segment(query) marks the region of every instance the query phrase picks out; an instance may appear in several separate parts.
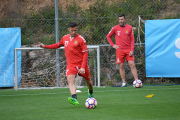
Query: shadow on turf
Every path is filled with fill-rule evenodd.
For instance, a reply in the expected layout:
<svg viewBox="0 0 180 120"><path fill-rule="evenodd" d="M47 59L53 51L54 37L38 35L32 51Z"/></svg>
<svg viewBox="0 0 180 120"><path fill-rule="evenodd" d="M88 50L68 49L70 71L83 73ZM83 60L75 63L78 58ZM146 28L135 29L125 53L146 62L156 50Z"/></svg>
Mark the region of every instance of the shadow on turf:
<svg viewBox="0 0 180 120"><path fill-rule="evenodd" d="M14 87L0 87L0 90L7 89L14 89Z"/></svg>

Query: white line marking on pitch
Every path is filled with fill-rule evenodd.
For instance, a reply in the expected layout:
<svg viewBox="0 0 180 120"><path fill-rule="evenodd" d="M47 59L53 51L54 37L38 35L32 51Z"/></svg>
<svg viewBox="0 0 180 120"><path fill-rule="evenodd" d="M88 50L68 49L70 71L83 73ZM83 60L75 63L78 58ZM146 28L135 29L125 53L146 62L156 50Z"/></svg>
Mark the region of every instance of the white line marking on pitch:
<svg viewBox="0 0 180 120"><path fill-rule="evenodd" d="M108 92L115 91L132 91L145 90L163 90L176 89L180 89L180 88L164 88L162 89L141 89L127 90L110 90L96 91L93 92L107 92L110 91ZM56 93L44 93L32 94L23 94L9 95L0 95L1 96L23 96L36 95L43 95L46 94L45 95L49 94L50 95L58 94L61 93L59 94L68 93L70 92L58 92ZM81 91L84 92L88 92L86 91Z"/></svg>

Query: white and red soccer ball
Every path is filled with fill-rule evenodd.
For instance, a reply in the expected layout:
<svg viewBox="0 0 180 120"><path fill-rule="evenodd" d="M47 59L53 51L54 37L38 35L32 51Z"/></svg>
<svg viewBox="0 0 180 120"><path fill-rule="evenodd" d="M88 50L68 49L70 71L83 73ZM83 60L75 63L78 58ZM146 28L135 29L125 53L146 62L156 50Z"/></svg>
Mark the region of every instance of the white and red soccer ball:
<svg viewBox="0 0 180 120"><path fill-rule="evenodd" d="M142 81L140 80L134 80L133 83L133 87L137 88L141 88L142 86Z"/></svg>
<svg viewBox="0 0 180 120"><path fill-rule="evenodd" d="M85 104L86 108L91 109L95 109L97 105L97 100L94 98L88 98L87 100L86 98Z"/></svg>

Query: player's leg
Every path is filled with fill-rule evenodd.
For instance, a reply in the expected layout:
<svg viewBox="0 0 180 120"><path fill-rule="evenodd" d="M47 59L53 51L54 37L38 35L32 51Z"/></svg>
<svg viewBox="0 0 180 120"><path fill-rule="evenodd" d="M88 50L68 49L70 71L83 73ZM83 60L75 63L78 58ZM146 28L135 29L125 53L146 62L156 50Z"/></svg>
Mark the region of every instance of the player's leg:
<svg viewBox="0 0 180 120"><path fill-rule="evenodd" d="M69 97L68 100L70 103L76 106L80 105L79 104L79 102L77 100L76 91L76 87L74 83L75 75L76 73L77 75L77 71L74 71L77 69L73 68L67 68L66 71L67 80L69 87L70 92L72 97Z"/></svg>
<svg viewBox="0 0 180 120"><path fill-rule="evenodd" d="M69 97L68 100L70 103L76 106L80 105L79 104L79 102L77 100L76 92L76 88L74 83L75 75L68 75L67 78L68 83L70 92L72 96L73 97Z"/></svg>
<svg viewBox="0 0 180 120"><path fill-rule="evenodd" d="M93 97L93 82L92 82L90 73L89 68L87 65L85 68L85 74L78 74L81 76L85 79L86 84L88 88L88 98Z"/></svg>
<svg viewBox="0 0 180 120"><path fill-rule="evenodd" d="M93 84L92 80L85 79L86 85L87 83L88 91L88 98L93 97Z"/></svg>
<svg viewBox="0 0 180 120"><path fill-rule="evenodd" d="M135 55L129 56L129 52L127 52L126 55L126 60L127 60L131 70L133 76L136 81L138 78L137 70L135 66L135 62L133 61L135 61L134 56Z"/></svg>
<svg viewBox="0 0 180 120"><path fill-rule="evenodd" d="M68 83L70 92L72 96L73 95L76 94L76 87L74 83L75 75L68 75L67 78ZM76 98L77 100L77 97Z"/></svg>
<svg viewBox="0 0 180 120"><path fill-rule="evenodd" d="M125 53L122 51L116 51L116 63L119 64L119 70L122 81L122 86L120 87L126 87L125 74L124 64L125 60L124 61Z"/></svg>
<svg viewBox="0 0 180 120"><path fill-rule="evenodd" d="M131 69L131 71L133 75L135 80L139 80L138 79L137 69L136 69L134 61L128 61L128 63Z"/></svg>
<svg viewBox="0 0 180 120"><path fill-rule="evenodd" d="M92 80L89 80L85 79L85 81L89 90L93 90L93 84Z"/></svg>
<svg viewBox="0 0 180 120"><path fill-rule="evenodd" d="M120 75L122 80L122 86L120 87L125 87L126 86L125 75L124 63L120 63L119 66Z"/></svg>

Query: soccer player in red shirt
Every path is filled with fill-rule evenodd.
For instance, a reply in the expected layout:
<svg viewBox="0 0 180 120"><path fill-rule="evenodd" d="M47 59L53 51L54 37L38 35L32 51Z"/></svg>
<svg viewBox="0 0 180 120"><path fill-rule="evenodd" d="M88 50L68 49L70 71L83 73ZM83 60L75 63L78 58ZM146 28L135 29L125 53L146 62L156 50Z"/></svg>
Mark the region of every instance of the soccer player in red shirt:
<svg viewBox="0 0 180 120"><path fill-rule="evenodd" d="M59 42L51 45L38 44L40 45L38 46L47 49L56 49L62 46L64 46L65 50L65 53L67 62L66 75L69 87L70 92L72 96L73 97L69 97L68 100L71 104L73 104L77 106L79 105L79 102L77 100L76 91L76 87L74 83L74 80L77 74L78 74L84 78L86 83L89 90L88 94L88 98L93 97L93 83L91 80L90 72L89 69L87 61L88 59L88 54L86 42L84 38L80 35L77 32L78 29L77 24L76 22L70 22L68 26L68 28L69 34L63 36Z"/></svg>
<svg viewBox="0 0 180 120"><path fill-rule="evenodd" d="M135 80L138 80L137 70L136 69L134 61L134 52L133 54L134 48L134 35L133 30L131 25L126 24L126 21L125 16L126 15L122 14L120 15L119 16L119 25L114 26L111 30L107 35L107 39L111 46L116 49L116 63L119 64L120 74L121 78L123 82L121 87L126 87L125 74L124 65L125 59L125 57L127 62L128 60L128 63L131 69L131 71L133 75ZM115 36L116 44L113 43L111 38L114 34Z"/></svg>

